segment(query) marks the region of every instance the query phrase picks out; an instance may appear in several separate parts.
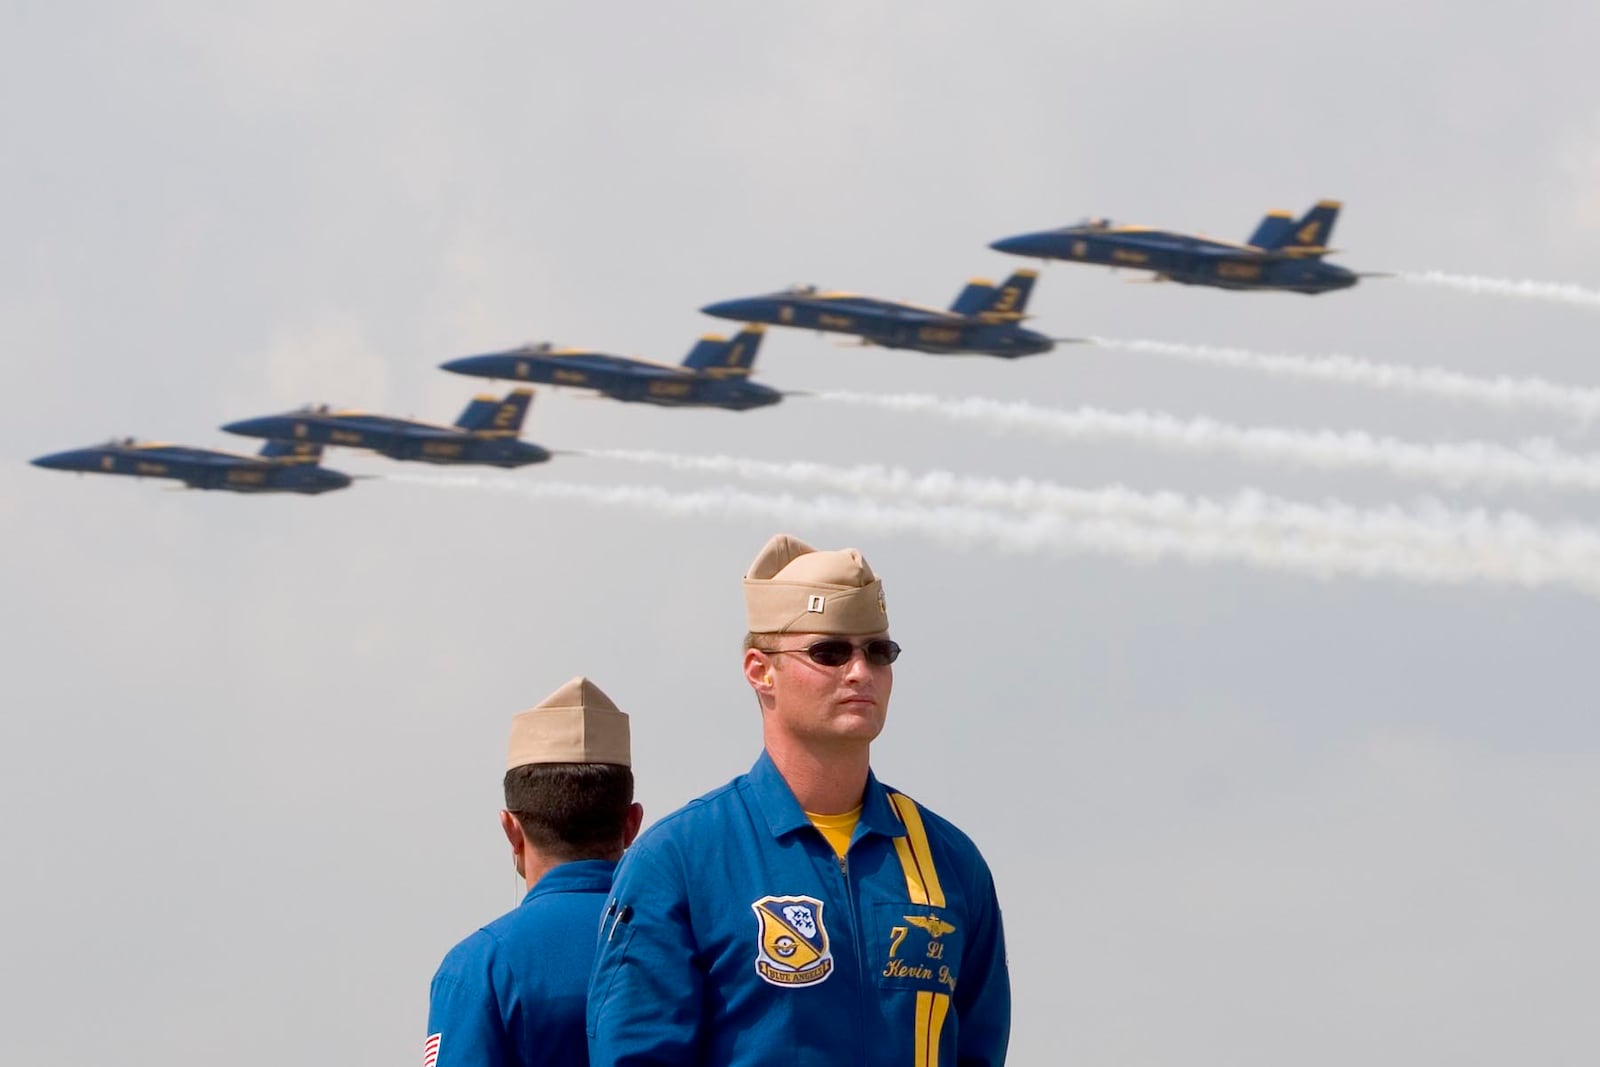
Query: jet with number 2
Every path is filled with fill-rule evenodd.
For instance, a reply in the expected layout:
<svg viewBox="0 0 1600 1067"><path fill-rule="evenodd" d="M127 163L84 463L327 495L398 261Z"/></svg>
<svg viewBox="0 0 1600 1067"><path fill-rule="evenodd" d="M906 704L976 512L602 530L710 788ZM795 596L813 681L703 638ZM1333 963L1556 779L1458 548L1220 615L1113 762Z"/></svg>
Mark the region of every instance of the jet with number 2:
<svg viewBox="0 0 1600 1067"><path fill-rule="evenodd" d="M187 488L251 493L290 492L312 495L350 487L352 476L320 466L321 445L270 440L256 457L158 442L141 442L126 437L101 445L47 455L31 460L34 465L51 469L173 479L184 482Z"/></svg>
<svg viewBox="0 0 1600 1067"><path fill-rule="evenodd" d="M321 405L312 406L287 413L242 420L226 424L221 428L230 433L287 441L337 445L374 451L393 459L441 464L477 464L511 468L548 461L552 455L546 448L518 439L534 392L529 389L515 389L502 399L491 396L474 397L453 427Z"/></svg>
<svg viewBox="0 0 1600 1067"><path fill-rule="evenodd" d="M1334 250L1327 246L1341 206L1337 201L1321 201L1297 221L1289 212L1276 211L1266 215L1246 243L1242 244L1145 227L1118 225L1104 219L1091 219L1079 224L1006 238L991 243L990 248L1017 255L1154 271L1156 280L1240 290L1284 290L1312 295L1355 286L1361 274L1323 261Z"/></svg>
<svg viewBox="0 0 1600 1067"><path fill-rule="evenodd" d="M743 410L775 404L784 398L779 390L748 380L763 335L762 326L748 326L731 340L716 336L702 337L679 367L585 349L558 347L545 342L503 352L457 358L441 364L440 368L457 373L502 380L524 380L596 390L613 399L675 407L698 406Z"/></svg>
<svg viewBox="0 0 1600 1067"><path fill-rule="evenodd" d="M1052 350L1054 339L1020 325L1037 273L1031 270L1019 270L999 286L983 280L970 281L947 311L842 292L821 290L813 286L800 286L769 294L714 303L700 309L709 315L854 335L864 344L936 354L981 354L1010 359Z"/></svg>

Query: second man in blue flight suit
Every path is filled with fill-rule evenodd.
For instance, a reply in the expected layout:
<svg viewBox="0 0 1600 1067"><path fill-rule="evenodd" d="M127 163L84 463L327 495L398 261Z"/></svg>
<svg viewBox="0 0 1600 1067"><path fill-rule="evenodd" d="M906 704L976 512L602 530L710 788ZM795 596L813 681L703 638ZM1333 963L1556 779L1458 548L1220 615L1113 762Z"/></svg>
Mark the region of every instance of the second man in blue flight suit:
<svg viewBox="0 0 1600 1067"><path fill-rule="evenodd" d="M424 1067L584 1067L587 1061L584 1021L586 984L594 959L596 932L617 861L640 827L643 809L633 801L629 720L593 682L578 676L513 721L501 825L528 890L519 907L466 938L445 957L432 982Z"/></svg>
<svg viewBox="0 0 1600 1067"><path fill-rule="evenodd" d="M973 843L950 823L877 780L870 770L870 746L884 726L899 646L891 640L881 582L856 550L819 551L785 534L765 545L744 579L748 629L742 670L761 707L764 750L751 772L685 806L649 829L621 863L603 921L587 1012L591 1062L598 1067L705 1064L713 1067L883 1065L914 1067L1002 1064L1008 1040L1010 996L1000 912L989 870Z"/></svg>

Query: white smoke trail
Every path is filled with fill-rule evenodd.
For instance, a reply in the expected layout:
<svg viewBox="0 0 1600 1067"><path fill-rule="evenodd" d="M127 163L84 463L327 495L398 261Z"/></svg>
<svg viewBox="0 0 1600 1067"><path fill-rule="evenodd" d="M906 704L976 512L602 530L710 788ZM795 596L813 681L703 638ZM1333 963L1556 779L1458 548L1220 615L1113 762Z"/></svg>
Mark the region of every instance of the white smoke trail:
<svg viewBox="0 0 1600 1067"><path fill-rule="evenodd" d="M1586 421L1600 415L1600 389L1561 385L1540 378L1478 377L1439 368L1380 363L1342 354L1320 356L1256 352L1244 349L1143 340L1089 338L1097 346L1132 352L1174 357L1203 364L1250 370L1278 376L1364 387L1482 405L1500 409L1550 412Z"/></svg>
<svg viewBox="0 0 1600 1067"><path fill-rule="evenodd" d="M1575 284L1451 274L1439 271L1403 272L1395 275L1409 283L1451 288L1477 294L1485 294L1523 299L1565 303L1600 308L1600 291L1587 289Z"/></svg>
<svg viewBox="0 0 1600 1067"><path fill-rule="evenodd" d="M1585 546L1600 564L1600 533L1566 526L1553 533L1532 519L1511 511L1493 515L1480 510L1453 512L1434 504L1413 515L1396 508L1359 509L1334 501L1317 506L1274 498L1248 489L1225 502L1168 492L1142 493L1119 486L1088 490L1028 479L1008 480L963 476L941 470L917 474L903 468L872 465L838 467L806 461L777 462L722 455L691 455L635 450L587 450L583 455L691 472L735 476L749 480L786 482L868 497L900 496L931 506L1002 507L1026 513L1055 512L1079 518L1097 518L1167 525L1191 531L1295 536L1369 544L1409 543L1442 552L1462 543L1484 547L1532 540L1548 545Z"/></svg>
<svg viewBox="0 0 1600 1067"><path fill-rule="evenodd" d="M1512 447L1489 442L1417 443L1359 432L1309 431L1270 427L1242 427L1207 418L1184 420L1166 414L1138 411L1118 413L1087 407L1069 411L983 398L942 399L930 394L881 395L836 391L814 394L825 401L988 424L1000 430L1019 429L1077 441L1124 440L1177 450L1227 454L1248 459L1292 462L1325 469L1378 470L1398 477L1432 480L1451 487L1474 486L1493 490L1510 486L1591 491L1600 489L1600 457L1570 454L1548 439L1533 439Z"/></svg>
<svg viewBox="0 0 1600 1067"><path fill-rule="evenodd" d="M1362 543L1330 535L1287 537L1249 519L1250 508L1272 509L1265 499L1231 505L1189 502L1173 494L1126 509L1129 514L1152 508L1169 510L1178 520L1170 524L1133 522L1109 505L1096 517L1043 512L1013 516L971 507L884 504L860 498L751 494L727 486L686 492L651 486L602 486L467 475L393 475L385 480L435 488L483 490L542 500L580 501L600 506L627 507L673 517L738 516L809 525L834 524L876 532L914 534L959 548L990 546L1021 552L1095 552L1146 563L1171 558L1197 563L1229 562L1326 579L1341 575L1396 578L1423 583L1458 584L1480 582L1531 588L1565 586L1600 597L1600 535L1577 528L1549 531L1520 516L1458 515L1432 532L1427 543ZM1206 508L1233 507L1226 521L1209 528L1199 516ZM1427 524L1427 516L1410 521Z"/></svg>

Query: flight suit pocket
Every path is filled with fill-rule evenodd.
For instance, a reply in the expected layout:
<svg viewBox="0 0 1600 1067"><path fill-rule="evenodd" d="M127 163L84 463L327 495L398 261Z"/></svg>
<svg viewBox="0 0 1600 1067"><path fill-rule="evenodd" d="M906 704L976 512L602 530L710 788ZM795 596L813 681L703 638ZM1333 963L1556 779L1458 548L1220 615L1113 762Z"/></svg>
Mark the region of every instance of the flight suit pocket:
<svg viewBox="0 0 1600 1067"><path fill-rule="evenodd" d="M599 1015L605 1010L619 979L619 975L628 962L628 951L633 935L633 928L629 918L632 908L616 908L614 903L607 909L601 923L597 965L586 1010L586 1036L595 1038Z"/></svg>
<svg viewBox="0 0 1600 1067"><path fill-rule="evenodd" d="M873 905L868 941L880 987L951 994L955 990L960 971L964 933L960 928L964 920L943 908L909 903L882 902Z"/></svg>

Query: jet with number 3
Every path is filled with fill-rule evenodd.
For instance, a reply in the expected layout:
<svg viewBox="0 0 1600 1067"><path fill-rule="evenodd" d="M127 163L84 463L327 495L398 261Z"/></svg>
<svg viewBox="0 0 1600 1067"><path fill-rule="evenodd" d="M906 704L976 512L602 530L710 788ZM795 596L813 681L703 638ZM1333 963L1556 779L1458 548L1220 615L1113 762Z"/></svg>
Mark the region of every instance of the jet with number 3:
<svg viewBox="0 0 1600 1067"><path fill-rule="evenodd" d="M1090 219L1076 225L1010 237L992 242L990 248L1017 255L1152 271L1155 280L1239 290L1284 290L1313 295L1354 286L1362 275L1323 260L1335 250L1327 246L1341 206L1337 201L1321 201L1297 220L1289 212L1275 211L1266 215L1245 244L1139 226L1118 225L1104 219Z"/></svg>
<svg viewBox="0 0 1600 1067"><path fill-rule="evenodd" d="M502 399L491 396L474 397L453 427L321 405L311 406L287 413L242 420L226 424L221 429L231 433L279 440L343 446L374 451L393 459L441 464L477 464L511 468L548 461L552 454L543 447L518 439L532 399L532 389L514 389Z"/></svg>
<svg viewBox="0 0 1600 1067"><path fill-rule="evenodd" d="M784 398L780 391L749 379L764 329L751 324L731 339L710 335L700 338L679 367L579 348L559 347L544 342L502 352L463 357L442 363L441 368L451 372L501 380L523 380L595 390L613 399L674 407L716 407L731 410L744 410L775 404Z"/></svg>
<svg viewBox="0 0 1600 1067"><path fill-rule="evenodd" d="M804 285L768 294L713 303L701 309L705 314L856 336L862 344L912 350L933 354L981 354L1010 359L1052 350L1056 340L1020 325L1038 272L1020 269L999 286L983 280L974 280L965 287L947 311Z"/></svg>

